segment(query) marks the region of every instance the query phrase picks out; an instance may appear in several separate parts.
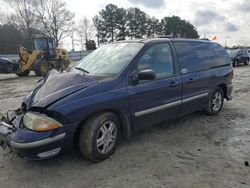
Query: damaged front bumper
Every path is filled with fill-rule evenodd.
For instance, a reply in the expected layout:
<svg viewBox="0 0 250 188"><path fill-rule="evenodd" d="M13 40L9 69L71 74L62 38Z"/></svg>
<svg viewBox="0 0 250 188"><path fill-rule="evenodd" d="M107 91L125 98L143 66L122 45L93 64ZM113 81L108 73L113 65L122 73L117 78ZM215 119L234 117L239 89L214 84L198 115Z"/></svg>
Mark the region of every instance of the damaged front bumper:
<svg viewBox="0 0 250 188"><path fill-rule="evenodd" d="M5 153L7 153L11 152L10 143L10 135L16 131L16 127L12 124L11 124L15 118L15 114L13 118L13 112L11 115L8 113L4 116L0 117L0 147L2 148Z"/></svg>
<svg viewBox="0 0 250 188"><path fill-rule="evenodd" d="M0 120L0 146L6 154L12 151L18 154L18 155L27 159L36 160L47 159L69 151L72 147L71 143L72 143L73 134L67 134L63 129L59 129L55 131L37 132L28 129L22 128L19 126L22 118L22 114L16 115L18 114L2 116Z"/></svg>
<svg viewBox="0 0 250 188"><path fill-rule="evenodd" d="M7 153L11 152L10 143L9 135L13 132L13 128L12 130L13 127L9 124L5 122L0 121L0 146L3 150L6 154Z"/></svg>

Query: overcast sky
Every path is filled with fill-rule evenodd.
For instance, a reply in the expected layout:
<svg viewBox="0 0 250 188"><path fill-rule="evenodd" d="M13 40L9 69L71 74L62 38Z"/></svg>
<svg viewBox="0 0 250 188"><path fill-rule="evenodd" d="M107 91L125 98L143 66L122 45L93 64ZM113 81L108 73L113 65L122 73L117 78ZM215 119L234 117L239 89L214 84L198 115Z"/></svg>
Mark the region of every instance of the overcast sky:
<svg viewBox="0 0 250 188"><path fill-rule="evenodd" d="M250 26L249 22L250 18L250 0L176 0L66 0L68 8L76 14L76 20L84 16L88 17L90 19L108 4L112 3L120 7L126 8L131 7L138 7L151 16L154 16L160 19L165 16L169 16L176 15L189 21L197 28L202 38L206 34L207 38L211 38L216 35L219 43L224 45L226 41L229 46L236 44L250 45Z"/></svg>
<svg viewBox="0 0 250 188"><path fill-rule="evenodd" d="M227 40L227 45L240 44L250 45L250 27L249 23L250 17L250 0L199 0L201 1L193 0L91 0L87 1L77 0L67 0L67 3L70 9L75 13L77 18L84 16L91 18L95 15L108 4L111 3L125 8L133 6L138 7L150 15L159 18L159 19L165 16L179 15L178 16L189 21L197 28L199 33L203 37L205 33L207 37L210 38L215 35L217 35L218 42L224 45Z"/></svg>

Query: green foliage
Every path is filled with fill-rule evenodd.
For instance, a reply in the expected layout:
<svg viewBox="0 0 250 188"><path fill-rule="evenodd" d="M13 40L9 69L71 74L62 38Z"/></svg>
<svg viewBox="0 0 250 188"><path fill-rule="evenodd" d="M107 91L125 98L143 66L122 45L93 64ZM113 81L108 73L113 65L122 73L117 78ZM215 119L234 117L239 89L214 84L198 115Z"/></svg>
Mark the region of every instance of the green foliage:
<svg viewBox="0 0 250 188"><path fill-rule="evenodd" d="M87 40L86 45L86 50L95 50L96 48L96 44L94 40Z"/></svg>
<svg viewBox="0 0 250 188"><path fill-rule="evenodd" d="M154 17L153 17L149 19L148 20L147 36L149 37L153 37L156 36L163 35L161 28L161 25L158 19Z"/></svg>
<svg viewBox="0 0 250 188"><path fill-rule="evenodd" d="M125 33L126 28L125 27L126 19L125 21L126 10L122 8L118 8L116 5L110 4L103 9L103 10L99 12L99 16L95 16L93 20L95 26L97 30L97 35L99 38L101 43L106 42L112 42L116 39L118 40L125 39L126 34Z"/></svg>
<svg viewBox="0 0 250 188"><path fill-rule="evenodd" d="M104 9L99 12L99 15L96 15L93 20L97 31L98 43L112 42L115 40L123 40L127 38L135 39L138 38L154 37L160 35L172 35L185 38L199 38L198 32L194 26L187 21L181 19L179 16L165 17L160 21L156 17L151 17L144 12L138 8L128 8L127 10L120 8L112 4L108 4Z"/></svg>
<svg viewBox="0 0 250 188"><path fill-rule="evenodd" d="M116 29L116 40L125 40L126 36L127 36L127 32L126 23L127 22L126 17L126 9L122 8L118 8L117 10L117 14L116 16L117 20Z"/></svg>
<svg viewBox="0 0 250 188"><path fill-rule="evenodd" d="M195 27L187 21L185 20L179 19L181 18L177 16L174 16L170 17L164 17L161 21L162 33L165 35L171 35L186 38L199 38L198 32L197 31Z"/></svg>
<svg viewBox="0 0 250 188"><path fill-rule="evenodd" d="M127 25L128 35L131 39L134 38L141 38L145 35L147 34L148 23L149 17L146 13L142 11L138 8L129 8L127 11Z"/></svg>

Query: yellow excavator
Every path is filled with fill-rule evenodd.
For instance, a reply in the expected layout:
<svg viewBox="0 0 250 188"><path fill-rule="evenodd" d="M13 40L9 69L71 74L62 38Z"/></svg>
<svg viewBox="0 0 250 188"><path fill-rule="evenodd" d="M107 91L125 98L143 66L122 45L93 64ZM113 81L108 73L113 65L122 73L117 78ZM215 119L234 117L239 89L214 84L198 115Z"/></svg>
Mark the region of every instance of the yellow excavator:
<svg viewBox="0 0 250 188"><path fill-rule="evenodd" d="M55 41L53 38L45 37L40 37L36 38L33 38L33 43L35 48L36 49L32 51L25 48L19 45L18 50L19 58L16 70L16 74L21 77L28 76L31 70L32 71L33 70L37 76L42 76L46 74L49 70L53 69L57 69L58 71L62 71L67 69L69 64L71 63L68 52L64 49L58 48L57 50L55 47Z"/></svg>

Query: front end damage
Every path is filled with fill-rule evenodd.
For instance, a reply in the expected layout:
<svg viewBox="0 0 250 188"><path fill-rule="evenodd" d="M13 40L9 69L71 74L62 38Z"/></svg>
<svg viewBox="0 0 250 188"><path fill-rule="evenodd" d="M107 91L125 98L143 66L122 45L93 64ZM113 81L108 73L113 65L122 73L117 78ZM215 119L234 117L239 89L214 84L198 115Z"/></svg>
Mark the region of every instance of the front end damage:
<svg viewBox="0 0 250 188"><path fill-rule="evenodd" d="M79 91L98 83L98 79L90 76L89 77L73 73L59 73L52 71L38 82L34 89L24 100L20 108L13 112L0 116L0 146L7 152L13 151L27 159L37 160L50 158L58 155L62 153L72 152L74 136L80 122L70 121L66 118L65 113L64 115L59 112L53 110L52 105L61 100Z"/></svg>
<svg viewBox="0 0 250 188"><path fill-rule="evenodd" d="M72 142L75 129L73 128L78 126L71 124L69 125L65 121L63 127L54 130L44 131L40 131L42 132L31 130L25 127L22 122L23 120L23 116L28 112L22 108L21 108L11 113L8 113L2 116L0 120L0 146L5 153L15 152L20 156L27 159L34 160L39 160L46 159L57 156L57 155L71 151L73 147L73 143ZM45 116L44 112L37 112L40 111L36 109L36 113ZM72 129L67 129L68 125L72 127Z"/></svg>
<svg viewBox="0 0 250 188"><path fill-rule="evenodd" d="M11 135L17 131L17 127L13 124L16 124L17 125L20 120L20 114L22 114L22 110L21 108L13 112L9 112L4 115L1 115L0 118L0 146L3 150L6 153L10 153L12 150L10 145Z"/></svg>

